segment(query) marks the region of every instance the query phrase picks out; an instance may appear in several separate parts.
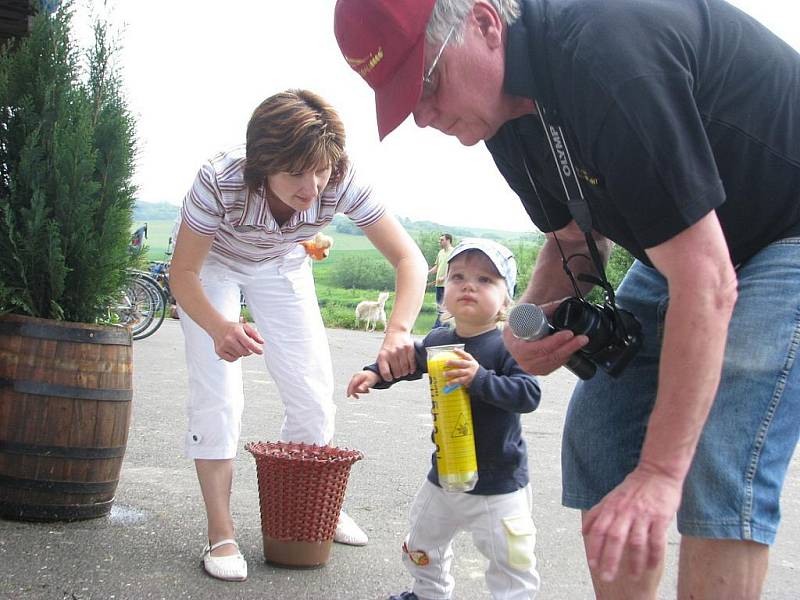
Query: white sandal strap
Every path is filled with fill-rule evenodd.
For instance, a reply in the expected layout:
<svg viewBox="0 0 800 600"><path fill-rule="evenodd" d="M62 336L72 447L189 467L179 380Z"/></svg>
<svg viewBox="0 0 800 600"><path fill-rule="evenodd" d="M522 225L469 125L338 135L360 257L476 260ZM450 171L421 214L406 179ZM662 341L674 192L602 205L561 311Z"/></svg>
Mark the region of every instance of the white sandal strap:
<svg viewBox="0 0 800 600"><path fill-rule="evenodd" d="M224 539L217 542L212 545L207 546L206 552L209 553L220 547L225 545L230 544L234 545L238 551L239 547L238 544L234 539Z"/></svg>

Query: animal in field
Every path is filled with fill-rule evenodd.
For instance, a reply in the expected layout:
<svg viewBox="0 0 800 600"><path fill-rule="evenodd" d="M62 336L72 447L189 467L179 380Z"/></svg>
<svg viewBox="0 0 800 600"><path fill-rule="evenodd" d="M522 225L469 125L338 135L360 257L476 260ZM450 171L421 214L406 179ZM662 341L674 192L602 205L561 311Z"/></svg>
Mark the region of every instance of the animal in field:
<svg viewBox="0 0 800 600"><path fill-rule="evenodd" d="M359 327L359 321L365 321L365 331L374 331L377 323L382 323L384 331L386 328L386 319L385 304L390 295L390 292L381 292L378 297L378 301L363 301L359 302L355 309L356 327Z"/></svg>

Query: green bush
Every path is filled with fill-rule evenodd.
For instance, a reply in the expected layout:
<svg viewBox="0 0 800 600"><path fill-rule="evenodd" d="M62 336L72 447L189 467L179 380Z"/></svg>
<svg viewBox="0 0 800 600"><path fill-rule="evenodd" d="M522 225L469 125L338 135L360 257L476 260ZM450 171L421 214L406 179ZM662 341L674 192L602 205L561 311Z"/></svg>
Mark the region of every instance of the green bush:
<svg viewBox="0 0 800 600"><path fill-rule="evenodd" d="M439 239L442 232L430 231L421 231L415 236L415 240L423 255L429 267L432 267L436 261L437 255L440 249Z"/></svg>
<svg viewBox="0 0 800 600"><path fill-rule="evenodd" d="M613 289L616 290L635 259L630 254L625 248L615 245L610 256L606 269L606 276ZM595 287L586 298L593 303L603 303L605 299L605 293L600 287Z"/></svg>
<svg viewBox="0 0 800 600"><path fill-rule="evenodd" d="M344 328L355 329L355 318L354 307L336 303L321 304L321 313L326 327Z"/></svg>
<svg viewBox="0 0 800 600"><path fill-rule="evenodd" d="M121 287L132 259L128 251L133 203L134 122L120 89L120 81L112 64L112 51L103 24L95 24L95 45L88 53L88 73L82 77L78 53L70 37L71 6L67 1L54 13L35 16L30 36L0 50L0 313L12 312L39 317L92 323L102 316L104 308Z"/></svg>
<svg viewBox="0 0 800 600"><path fill-rule="evenodd" d="M522 241L518 241L508 245L509 249L514 253L517 265L517 278L515 290L515 299L520 297L527 287L535 263L542 243L527 243Z"/></svg>
<svg viewBox="0 0 800 600"><path fill-rule="evenodd" d="M360 236L365 236L364 232L351 220L343 215L338 214L333 218L332 226L337 233Z"/></svg>
<svg viewBox="0 0 800 600"><path fill-rule="evenodd" d="M515 294L515 298L519 298L527 287L541 248L542 240L530 244L520 241L507 245L514 253L517 260L518 273ZM634 260L634 259L623 247L615 245L613 249L606 268L606 275L614 290L618 287ZM603 303L605 291L596 286L587 296L587 300L596 303ZM573 273L576 277L579 273Z"/></svg>
<svg viewBox="0 0 800 600"><path fill-rule="evenodd" d="M339 287L352 289L357 288L373 290L394 290L395 284L395 272L390 263L384 257L373 257L357 255L351 255L344 257L333 266L331 274L332 282Z"/></svg>

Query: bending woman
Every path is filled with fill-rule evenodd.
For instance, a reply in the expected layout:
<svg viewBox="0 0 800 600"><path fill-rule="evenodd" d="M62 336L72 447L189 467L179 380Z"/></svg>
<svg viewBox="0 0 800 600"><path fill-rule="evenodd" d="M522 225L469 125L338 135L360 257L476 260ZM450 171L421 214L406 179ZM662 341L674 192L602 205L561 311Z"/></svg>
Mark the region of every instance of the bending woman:
<svg viewBox="0 0 800 600"><path fill-rule="evenodd" d="M284 404L281 440L327 445L334 433L333 375L329 347L317 301L309 257L300 242L309 240L340 212L354 221L396 270L396 299L378 358L383 378L390 380L415 370L414 347L409 333L423 301L427 264L413 240L358 179L345 153L345 132L338 114L321 97L305 90L290 90L267 98L254 112L247 127L246 145L224 151L202 166L181 210L181 223L171 265L171 285L180 310L189 376L188 427L185 440L187 457L194 459L208 518L208 543L202 555L206 572L224 580L244 580L248 567L236 544L230 502L234 458L238 449L243 401L241 357L262 353ZM334 540L357 545L366 544L366 534L343 512ZM256 326L240 322L240 292L244 296Z"/></svg>

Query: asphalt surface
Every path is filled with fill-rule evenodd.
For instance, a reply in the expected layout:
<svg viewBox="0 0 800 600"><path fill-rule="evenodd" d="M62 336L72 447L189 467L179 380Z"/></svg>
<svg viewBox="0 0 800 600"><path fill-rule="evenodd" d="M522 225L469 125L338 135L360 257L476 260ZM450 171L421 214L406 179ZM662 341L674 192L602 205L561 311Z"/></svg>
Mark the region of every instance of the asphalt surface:
<svg viewBox="0 0 800 600"><path fill-rule="evenodd" d="M192 463L181 456L186 384L180 323L168 319L153 337L135 342L134 415L115 505L109 517L73 523L28 523L0 520L0 599L65 600L162 598L167 599L210 599L377 600L409 588L410 581L401 563L400 553L410 501L427 472L430 449L429 396L425 380L406 383L350 401L343 395L351 374L374 359L381 341L381 334L329 329L335 372L338 409L336 445L363 450L365 458L353 466L344 507L371 537L369 545L362 548L334 545L329 564L314 570L289 570L264 563L254 459L242 449L237 458L232 504L239 543L249 562L250 577L245 583L223 583L205 576L198 562L205 538L204 511ZM560 506L559 452L562 422L574 378L563 370L542 379L544 393L541 408L523 418L534 491L534 517L538 530L537 553L542 583L539 600L569 600L593 598L589 576L585 566L577 513ZM771 553L771 564L763 598L788 600L800 597L800 460L795 455L782 499L783 526ZM245 358L246 404L241 443L278 438L282 409L275 386L259 358ZM464 534L455 541L455 598L462 600L489 598L483 579L485 561ZM678 535L672 528L661 598L675 598Z"/></svg>

